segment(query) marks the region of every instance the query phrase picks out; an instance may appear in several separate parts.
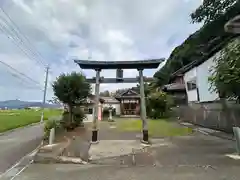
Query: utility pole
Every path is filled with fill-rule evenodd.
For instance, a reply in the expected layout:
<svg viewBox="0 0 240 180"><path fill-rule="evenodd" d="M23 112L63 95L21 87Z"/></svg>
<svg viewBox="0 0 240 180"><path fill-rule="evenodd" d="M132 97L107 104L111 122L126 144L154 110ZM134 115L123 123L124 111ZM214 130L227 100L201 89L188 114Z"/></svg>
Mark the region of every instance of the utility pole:
<svg viewBox="0 0 240 180"><path fill-rule="evenodd" d="M44 108L46 101L46 94L48 81L49 69L50 69L49 64L46 68L45 83L44 88L43 101L42 106L42 110L41 121L39 122L43 122L44 116Z"/></svg>

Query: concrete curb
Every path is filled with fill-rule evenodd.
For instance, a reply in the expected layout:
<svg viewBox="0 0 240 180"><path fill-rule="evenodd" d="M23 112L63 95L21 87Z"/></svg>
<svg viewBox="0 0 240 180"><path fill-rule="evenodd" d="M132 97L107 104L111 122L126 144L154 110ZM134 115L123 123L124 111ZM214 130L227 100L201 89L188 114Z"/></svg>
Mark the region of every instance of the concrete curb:
<svg viewBox="0 0 240 180"><path fill-rule="evenodd" d="M207 128L206 128L199 127L191 123L187 122L187 123L182 122L178 123L183 126L188 127L193 129L193 131L198 132L205 135L217 137L223 139L234 141L236 140L234 138L227 135L223 135L219 134L221 133L223 134L224 132L219 131ZM215 131L212 133L210 133L210 131ZM207 131L204 131L205 128Z"/></svg>
<svg viewBox="0 0 240 180"><path fill-rule="evenodd" d="M0 136L6 135L12 132L26 128L37 125L44 124L44 122L36 122L38 123L33 123L28 125L16 128L10 130L0 133Z"/></svg>

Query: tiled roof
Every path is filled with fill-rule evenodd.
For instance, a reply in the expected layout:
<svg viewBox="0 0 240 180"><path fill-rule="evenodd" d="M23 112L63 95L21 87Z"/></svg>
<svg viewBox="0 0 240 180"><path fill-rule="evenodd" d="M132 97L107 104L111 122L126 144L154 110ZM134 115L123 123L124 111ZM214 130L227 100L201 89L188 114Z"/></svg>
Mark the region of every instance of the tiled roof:
<svg viewBox="0 0 240 180"><path fill-rule="evenodd" d="M232 36L228 38L221 43L217 45L214 49L207 54L196 60L192 62L181 68L173 73L172 72L171 78L172 78L178 75L181 75L195 67L199 66L200 65L216 54L218 52L224 48L229 42L237 37L238 36Z"/></svg>

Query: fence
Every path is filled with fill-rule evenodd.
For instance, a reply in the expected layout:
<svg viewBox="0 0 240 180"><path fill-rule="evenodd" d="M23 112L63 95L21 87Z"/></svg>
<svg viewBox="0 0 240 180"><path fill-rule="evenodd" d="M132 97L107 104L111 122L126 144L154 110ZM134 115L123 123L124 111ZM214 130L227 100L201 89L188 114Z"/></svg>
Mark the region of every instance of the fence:
<svg viewBox="0 0 240 180"><path fill-rule="evenodd" d="M193 124L217 130L223 131L228 133L232 133L232 127L234 126L238 126L239 128L240 122L240 109L238 105L233 106L229 107L229 109L227 113L225 109L224 111L222 107L220 104L196 104L194 105L183 105L176 108L174 108L174 112L173 116L181 118L179 119L186 122L194 123Z"/></svg>

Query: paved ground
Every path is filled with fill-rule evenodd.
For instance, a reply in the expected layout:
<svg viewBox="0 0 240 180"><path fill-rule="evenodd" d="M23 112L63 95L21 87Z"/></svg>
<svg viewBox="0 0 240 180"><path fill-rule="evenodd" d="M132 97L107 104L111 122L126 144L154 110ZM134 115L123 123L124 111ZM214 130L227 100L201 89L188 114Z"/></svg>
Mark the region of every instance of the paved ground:
<svg viewBox="0 0 240 180"><path fill-rule="evenodd" d="M82 179L94 179L98 180L119 179L127 179L135 180L148 179L155 180L153 179L170 180L176 179L183 180L193 179L195 180L199 179L212 180L235 180L240 179L240 161L232 159L225 155L235 152L233 141L226 140L215 137L203 135L195 132L195 134L190 136L162 139L166 142L164 146L148 148L146 153L139 152L134 159L135 163L133 163L131 155L127 156L120 156L107 158L103 158L93 165L47 164L32 164L23 172L14 179L19 180L62 180L69 179L73 180Z"/></svg>
<svg viewBox="0 0 240 180"><path fill-rule="evenodd" d="M24 128L19 129L12 132L1 135L0 136L0 174L4 172L9 168L12 166L24 156L34 150L40 143L42 139L43 134L43 130L42 125L34 125L36 126L31 126Z"/></svg>
<svg viewBox="0 0 240 180"><path fill-rule="evenodd" d="M25 171L25 173L14 179L19 180L58 180L64 180L68 179L75 180L83 179L90 180L123 180L121 179L130 180L147 180L145 179L154 180L190 180L237 180L240 178L236 174L239 168L224 169L220 169L217 171L210 168L206 169L199 167L185 167L183 166L175 168L173 167L152 167L148 166L144 167L137 167L125 168L110 166L106 167L102 166L90 166L80 167L76 165L37 165L29 168L28 171L28 176ZM36 173L37 169L41 169L40 173Z"/></svg>

